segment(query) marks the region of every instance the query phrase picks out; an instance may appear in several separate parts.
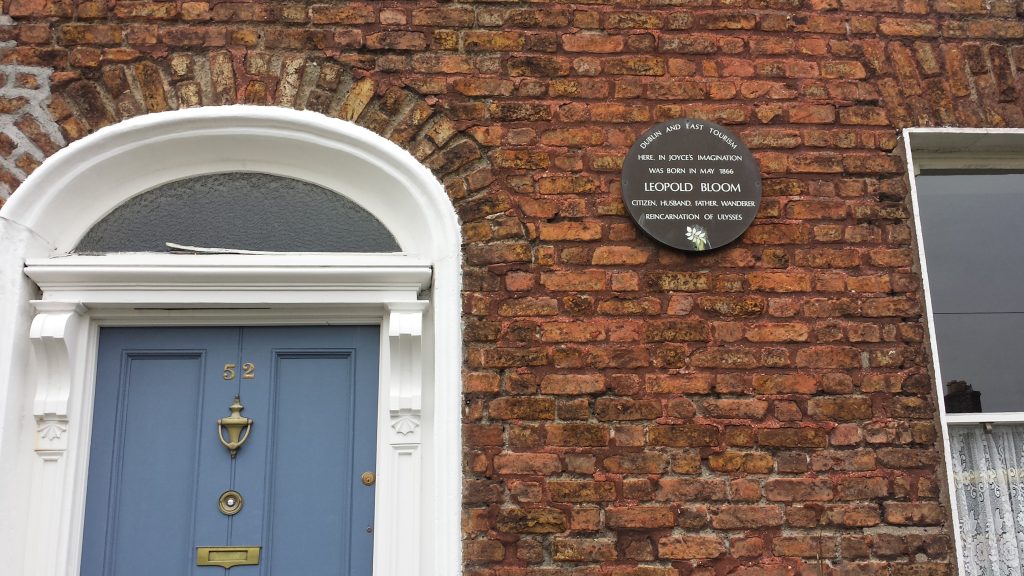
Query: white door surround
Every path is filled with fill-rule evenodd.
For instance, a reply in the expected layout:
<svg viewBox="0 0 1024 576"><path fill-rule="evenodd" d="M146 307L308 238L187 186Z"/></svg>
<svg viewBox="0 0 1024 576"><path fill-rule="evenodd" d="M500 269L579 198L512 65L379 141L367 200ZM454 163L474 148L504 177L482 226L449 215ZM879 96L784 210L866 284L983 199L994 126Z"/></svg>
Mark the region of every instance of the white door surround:
<svg viewBox="0 0 1024 576"><path fill-rule="evenodd" d="M461 570L461 421L460 238L458 220L444 189L430 172L400 147L361 127L314 113L267 107L225 106L151 114L113 125L68 146L43 163L0 211L0 408L0 544L0 558L12 575L71 576L78 575L98 330L102 325L157 325L375 323L382 326L378 440L378 482L375 523L374 574L387 576L460 574ZM67 255L94 223L129 198L164 183L195 175L235 171L258 171L307 181L342 194L369 211L392 232L403 251L395 254L180 255L174 254Z"/></svg>

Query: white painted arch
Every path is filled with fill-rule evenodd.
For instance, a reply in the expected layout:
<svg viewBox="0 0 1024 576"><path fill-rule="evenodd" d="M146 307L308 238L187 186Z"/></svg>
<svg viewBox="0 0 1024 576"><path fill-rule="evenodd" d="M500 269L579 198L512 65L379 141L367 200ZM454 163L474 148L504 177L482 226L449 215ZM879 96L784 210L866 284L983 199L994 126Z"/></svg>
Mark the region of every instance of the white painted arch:
<svg viewBox="0 0 1024 576"><path fill-rule="evenodd" d="M460 237L458 219L444 189L430 171L397 145L359 126L311 112L269 107L225 106L158 113L127 120L79 140L43 162L0 211L0 450L0 556L10 573L76 576L80 549L96 339L101 325L125 325L372 322L382 325L381 413L378 418L378 494L374 571L378 576L461 574L461 423ZM93 224L128 199L164 183L196 175L233 171L256 171L304 180L342 194L371 212L393 233L403 251L398 254L321 254L192 256L143 254L84 257L67 255Z"/></svg>

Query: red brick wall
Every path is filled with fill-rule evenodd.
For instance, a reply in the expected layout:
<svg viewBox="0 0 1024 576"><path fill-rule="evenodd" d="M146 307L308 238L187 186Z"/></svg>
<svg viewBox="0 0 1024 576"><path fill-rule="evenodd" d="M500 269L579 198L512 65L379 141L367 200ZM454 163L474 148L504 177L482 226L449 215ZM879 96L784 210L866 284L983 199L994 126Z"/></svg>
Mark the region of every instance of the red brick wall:
<svg viewBox="0 0 1024 576"><path fill-rule="evenodd" d="M1023 126L1024 6L1004 0L676 0L590 3L388 2L160 2L5 0L13 25L0 27L0 72L13 83L0 93L0 117L11 136L0 137L0 183L10 189L66 142L132 115L190 106L250 103L311 109L363 124L408 148L443 180L462 218L465 241L465 381L464 548L467 574L477 575L929 575L949 573L953 560L937 427L903 162L892 154L901 126ZM755 152L764 174L764 197L758 220L738 242L710 254L688 255L653 244L625 217L618 182L622 157L636 136L655 122L675 117L703 118L731 126Z"/></svg>

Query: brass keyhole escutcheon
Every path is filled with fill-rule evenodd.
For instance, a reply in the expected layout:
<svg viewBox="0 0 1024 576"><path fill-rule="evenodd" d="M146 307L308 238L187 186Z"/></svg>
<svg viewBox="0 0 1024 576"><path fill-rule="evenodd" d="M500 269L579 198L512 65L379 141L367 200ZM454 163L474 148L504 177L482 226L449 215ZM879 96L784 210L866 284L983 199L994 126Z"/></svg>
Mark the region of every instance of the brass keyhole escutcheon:
<svg viewBox="0 0 1024 576"><path fill-rule="evenodd" d="M228 516L232 516L240 512L243 506L243 497L236 491L231 490L223 492L219 499L218 506L221 513Z"/></svg>
<svg viewBox="0 0 1024 576"><path fill-rule="evenodd" d="M368 471L361 474L361 479L362 483L366 486L372 486L375 482L375 473Z"/></svg>

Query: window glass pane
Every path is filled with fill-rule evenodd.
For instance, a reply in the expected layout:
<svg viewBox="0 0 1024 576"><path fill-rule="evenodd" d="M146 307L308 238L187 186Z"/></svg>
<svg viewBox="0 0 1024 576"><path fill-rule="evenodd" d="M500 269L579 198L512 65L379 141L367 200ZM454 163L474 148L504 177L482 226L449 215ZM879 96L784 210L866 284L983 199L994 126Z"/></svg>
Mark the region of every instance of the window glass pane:
<svg viewBox="0 0 1024 576"><path fill-rule="evenodd" d="M1024 356L1024 201L1024 174L979 175L921 175L917 180L919 205L935 324L933 328L937 340L941 373L945 383L955 380L964 381L980 394L981 409L986 412L1024 411L1024 372L1017 364ZM948 411L977 411L976 403L959 402L960 408ZM964 400L966 392L954 393L958 400ZM947 395L947 408L952 404Z"/></svg>
<svg viewBox="0 0 1024 576"><path fill-rule="evenodd" d="M319 186L298 180L268 174L236 172L200 176L168 183L134 197L117 208L94 226L78 244L76 253L143 252L168 252L167 243L199 247L284 252L397 252L401 249L388 229L370 213L345 197Z"/></svg>

